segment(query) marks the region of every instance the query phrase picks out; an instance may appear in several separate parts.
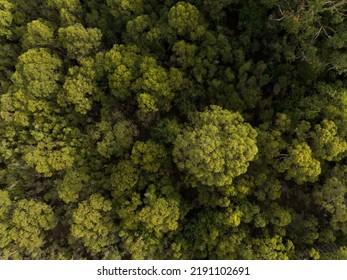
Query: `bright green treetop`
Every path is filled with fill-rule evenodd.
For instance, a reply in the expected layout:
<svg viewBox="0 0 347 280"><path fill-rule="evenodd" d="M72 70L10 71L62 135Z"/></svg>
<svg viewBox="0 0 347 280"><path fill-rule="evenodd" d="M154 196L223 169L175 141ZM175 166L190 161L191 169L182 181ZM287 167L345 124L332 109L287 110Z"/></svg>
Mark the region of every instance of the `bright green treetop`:
<svg viewBox="0 0 347 280"><path fill-rule="evenodd" d="M196 40L203 36L206 30L203 24L201 16L199 10L195 6L191 4L186 2L180 1L173 6L170 10L168 16L168 22L170 27L180 36L188 36L192 40Z"/></svg>
<svg viewBox="0 0 347 280"><path fill-rule="evenodd" d="M71 226L71 232L74 237L81 238L84 245L93 252L97 252L101 251L103 247L111 245L115 239L115 228L110 213L112 207L111 202L99 194L93 194L89 199L79 203L78 207L73 214L73 222Z"/></svg>
<svg viewBox="0 0 347 280"><path fill-rule="evenodd" d="M59 28L58 33L59 40L63 46L67 51L68 56L73 59L79 58L79 59L84 57L88 55L92 52L96 50L100 44L101 36L101 31L95 28L85 28L82 24L78 23L64 28Z"/></svg>
<svg viewBox="0 0 347 280"><path fill-rule="evenodd" d="M209 186L223 186L231 184L234 178L246 172L249 165L249 162L253 160L258 151L256 144L256 139L257 133L249 124L244 122L243 119L239 113L234 113L216 106L212 106L203 112L194 114L191 118L191 125L176 138L173 154L174 160L180 170L185 171L192 175L197 181Z"/></svg>
<svg viewBox="0 0 347 280"><path fill-rule="evenodd" d="M12 214L12 218L10 222L9 235L13 242L19 246L22 249L28 252L30 252L41 246L44 241L44 232L51 229L55 227L57 221L53 211L51 207L45 203L33 200L22 199L16 203L16 205Z"/></svg>
<svg viewBox="0 0 347 280"><path fill-rule="evenodd" d="M288 148L288 155L278 166L278 172L284 172L287 180L293 179L299 184L306 182L313 182L317 179L321 172L320 162L313 157L311 148L305 143L294 143L294 145Z"/></svg>

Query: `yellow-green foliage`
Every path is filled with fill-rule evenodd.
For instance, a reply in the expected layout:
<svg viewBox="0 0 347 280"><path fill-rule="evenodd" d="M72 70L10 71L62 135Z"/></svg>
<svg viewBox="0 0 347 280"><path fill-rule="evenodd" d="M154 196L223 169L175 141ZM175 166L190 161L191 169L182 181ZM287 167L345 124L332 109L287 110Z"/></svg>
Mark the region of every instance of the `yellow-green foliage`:
<svg viewBox="0 0 347 280"><path fill-rule="evenodd" d="M347 221L347 79L347 1L299 0L180 0L151 1L137 0L0 0L0 259L316 259L346 259Z"/></svg>
<svg viewBox="0 0 347 280"><path fill-rule="evenodd" d="M111 245L114 242L116 229L111 217L110 212L112 208L110 201L98 194L94 194L89 199L79 203L77 208L72 215L73 222L71 226L71 232L74 237L81 238L84 245L93 252L97 252L101 251L103 247Z"/></svg>
<svg viewBox="0 0 347 280"><path fill-rule="evenodd" d="M321 172L320 162L312 157L312 152L309 146L305 143L299 144L301 143L295 143L294 145L288 148L288 155L278 166L278 172L285 172L287 179L293 179L299 184L306 182L314 182L320 174Z"/></svg>
<svg viewBox="0 0 347 280"><path fill-rule="evenodd" d="M135 142L132 151L131 157L132 161L136 164L142 169L149 172L157 172L162 164L166 157L166 152L164 147L149 140L148 142L139 141Z"/></svg>
<svg viewBox="0 0 347 280"><path fill-rule="evenodd" d="M244 123L243 119L239 113L234 113L216 106L215 105L201 113L195 114L191 119L191 127L189 127L180 135L176 138L173 154L174 159L179 169L184 170L193 175L196 180L208 186L223 186L232 184L234 178L246 172L249 165L249 162L253 160L258 151L256 144L256 139L257 133L248 123Z"/></svg>
<svg viewBox="0 0 347 280"><path fill-rule="evenodd" d="M57 220L50 206L41 202L33 200L21 199L14 206L8 218L4 222L0 224L0 229L2 232L0 243L0 247L5 248L8 246L13 249L17 247L21 252L30 254L44 244L45 240L44 232L55 227Z"/></svg>
<svg viewBox="0 0 347 280"><path fill-rule="evenodd" d="M79 193L83 190L83 188L90 179L90 177L82 171L81 172L73 170L68 170L64 176L63 180L62 181L58 183L57 188L58 194L61 199L66 203L75 202L77 201L79 197Z"/></svg>
<svg viewBox="0 0 347 280"><path fill-rule="evenodd" d="M61 44L67 51L68 56L71 58L82 58L88 55L92 52L96 50L100 44L101 34L100 30L93 28L85 28L82 24L78 23L64 28L59 28L58 33L59 40Z"/></svg>

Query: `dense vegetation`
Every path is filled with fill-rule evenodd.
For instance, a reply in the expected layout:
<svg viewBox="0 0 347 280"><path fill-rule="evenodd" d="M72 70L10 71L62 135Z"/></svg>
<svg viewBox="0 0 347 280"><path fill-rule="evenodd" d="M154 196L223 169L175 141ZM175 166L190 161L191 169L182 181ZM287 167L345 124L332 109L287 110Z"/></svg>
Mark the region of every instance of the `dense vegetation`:
<svg viewBox="0 0 347 280"><path fill-rule="evenodd" d="M341 0L97 0L0 0L0 259L347 259L347 0Z"/></svg>

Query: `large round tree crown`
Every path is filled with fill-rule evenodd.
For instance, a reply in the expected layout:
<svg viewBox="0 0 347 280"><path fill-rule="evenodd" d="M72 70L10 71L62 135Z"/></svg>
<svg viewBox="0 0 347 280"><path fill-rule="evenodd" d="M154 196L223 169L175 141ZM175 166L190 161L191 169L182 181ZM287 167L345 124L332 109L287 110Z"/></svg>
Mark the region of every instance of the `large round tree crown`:
<svg viewBox="0 0 347 280"><path fill-rule="evenodd" d="M250 124L245 123L241 115L237 112L231 112L218 106L211 106L203 112L194 114L190 119L190 126L185 129L176 139L173 154L174 159L179 169L188 173L201 183L210 186L224 186L232 183L232 179L246 172L250 161L253 160L258 151L256 143L257 132L252 128Z"/></svg>

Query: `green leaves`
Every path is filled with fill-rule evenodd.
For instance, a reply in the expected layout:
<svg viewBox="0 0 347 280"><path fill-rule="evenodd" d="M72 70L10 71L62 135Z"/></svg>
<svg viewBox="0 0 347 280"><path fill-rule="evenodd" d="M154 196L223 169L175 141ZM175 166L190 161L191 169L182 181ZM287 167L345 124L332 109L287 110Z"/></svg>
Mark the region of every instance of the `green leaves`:
<svg viewBox="0 0 347 280"><path fill-rule="evenodd" d="M173 199L158 198L143 208L141 210L138 214L139 215L139 219L147 228L156 232L157 233L165 233L171 231L176 230L178 226L179 212L179 202Z"/></svg>
<svg viewBox="0 0 347 280"><path fill-rule="evenodd" d="M288 155L278 166L278 171L282 173L285 172L286 179L294 179L295 183L302 184L305 182L312 182L316 181L321 172L320 162L312 157L312 152L309 146L305 143L294 143L294 145L288 148Z"/></svg>
<svg viewBox="0 0 347 280"><path fill-rule="evenodd" d="M0 209L0 220L6 217L6 213L7 214L12 203L9 197L8 191L0 190L0 202L1 200Z"/></svg>
<svg viewBox="0 0 347 280"><path fill-rule="evenodd" d="M60 70L62 65L62 63L58 56L52 53L49 49L43 48L33 48L24 53L18 58L18 62L16 66L16 71L12 78L12 80L16 88L24 89L26 94L36 97L49 97L57 91L58 87L57 83L61 78Z"/></svg>
<svg viewBox="0 0 347 280"><path fill-rule="evenodd" d="M216 106L212 106L201 113L195 113L191 118L191 124L193 128L189 127L178 136L174 144L173 157L179 169L185 171L194 176L197 181L208 186L224 186L232 184L234 178L246 172L249 165L249 162L253 160L258 151L256 144L256 139L257 133L248 123L244 123L243 119L239 113L233 113Z"/></svg>
<svg viewBox="0 0 347 280"><path fill-rule="evenodd" d="M64 48L67 50L67 54L69 58L74 59L78 58L82 58L88 55L97 50L97 49L100 44L102 34L99 29L93 28L85 28L82 24L78 23L77 24L71 25L65 28L59 28L58 33L59 40Z"/></svg>
<svg viewBox="0 0 347 280"><path fill-rule="evenodd" d="M42 202L32 200L22 199L16 203L8 219L5 219L5 223L0 223L0 231L7 228L7 233L3 235L0 241L0 247L5 248L8 246L12 247L14 244L25 253L31 254L41 246L44 242L44 232L55 227L57 220L50 206ZM10 202L5 200L6 203ZM0 219L4 217L0 217Z"/></svg>
<svg viewBox="0 0 347 280"><path fill-rule="evenodd" d="M157 172L162 164L166 157L166 152L164 148L160 145L153 142L150 140L146 142L139 141L135 142L132 151L131 157L132 161L136 164L142 169L148 172L153 172L153 173Z"/></svg>
<svg viewBox="0 0 347 280"><path fill-rule="evenodd" d="M338 136L337 131L337 125L332 121L326 120L323 120L321 125L315 125L315 132L312 133L313 143L313 147L318 159L319 158L329 161L335 160L339 160L344 154L347 149L347 142Z"/></svg>
<svg viewBox="0 0 347 280"><path fill-rule="evenodd" d="M202 18L201 17L198 9L193 5L189 3L180 1L173 6L170 10L168 16L168 23L171 28L180 36L188 36L192 40L196 40L202 37L205 33L205 27L202 22Z"/></svg>
<svg viewBox="0 0 347 280"><path fill-rule="evenodd" d="M347 192L344 175L347 166L341 165L331 170L325 181L322 185L317 185L314 190L313 194L314 198L314 203L324 208L329 217L332 228L338 228L342 227L347 220L347 207L345 199L345 196Z"/></svg>
<svg viewBox="0 0 347 280"><path fill-rule="evenodd" d="M47 2L48 6L54 8L59 13L60 17L61 25L65 27L66 26L72 25L78 22L79 21L79 17L82 11L82 7L80 1L78 0L48 0Z"/></svg>
<svg viewBox="0 0 347 280"><path fill-rule="evenodd" d="M5 0L1 0L0 3L0 37L4 36L8 36L12 34L10 27L12 23L13 19L12 11L13 7L13 5L9 2Z"/></svg>
<svg viewBox="0 0 347 280"><path fill-rule="evenodd" d="M131 85L134 81L136 77L138 69L138 62L140 58L139 53L139 49L135 46L114 45L112 49L105 55L105 66L106 70L109 74L109 86L111 91L114 95L122 100L124 100L131 95L130 88L131 90Z"/></svg>
<svg viewBox="0 0 347 280"><path fill-rule="evenodd" d="M171 67L168 72L164 67L159 65L155 58L146 55L142 55L138 47L131 45L126 46L122 45L114 45L112 50L105 54L105 69L108 74L108 81L111 91L117 99L123 101L131 97L136 97L140 115L155 113L159 111L168 112L171 108L171 103L174 97L174 92L181 89L183 82L183 75L178 69Z"/></svg>
<svg viewBox="0 0 347 280"><path fill-rule="evenodd" d="M97 150L99 154L106 158L110 158L112 155L116 156L120 156L129 149L130 149L134 141L134 138L138 135L138 131L135 125L129 121L125 120L122 116L118 116L116 124L112 126L110 122L101 122L97 124L98 134L102 134L98 138L97 146Z"/></svg>
<svg viewBox="0 0 347 280"><path fill-rule="evenodd" d="M175 59L180 66L184 69L188 67L194 66L195 61L194 57L197 51L197 46L193 44L189 44L182 40L175 43L172 50L175 54Z"/></svg>
<svg viewBox="0 0 347 280"><path fill-rule="evenodd" d="M22 44L24 49L36 48L43 47L53 47L54 45L55 38L54 37L54 26L52 23L46 22L42 20L35 20L27 24L27 31L23 37L23 42Z"/></svg>
<svg viewBox="0 0 347 280"><path fill-rule="evenodd" d="M72 219L71 232L74 237L81 238L84 245L91 251L96 253L101 251L103 247L109 246L115 242L115 228L109 211L112 209L111 202L103 197L99 194L93 194L89 199L79 203L78 208L74 211Z"/></svg>
<svg viewBox="0 0 347 280"><path fill-rule="evenodd" d="M84 59L81 58L80 61L81 67L75 66L69 69L69 73L66 78L63 87L66 94L62 93L58 98L58 102L65 107L67 106L67 102L71 104L75 105L75 110L82 114L86 114L91 108L94 100L98 99L98 95L100 91L96 84L96 79L95 60L86 58Z"/></svg>
<svg viewBox="0 0 347 280"><path fill-rule="evenodd" d="M141 14L143 10L143 1L141 0L107 0L107 4L111 9L111 13L116 17L120 15L118 14L128 17L131 15L136 14Z"/></svg>
<svg viewBox="0 0 347 280"><path fill-rule="evenodd" d="M118 163L111 175L111 184L113 188L112 195L113 197L118 198L124 197L125 193L128 191L132 191L134 187L137 183L139 179L139 171L137 167L129 160L125 160Z"/></svg>
<svg viewBox="0 0 347 280"><path fill-rule="evenodd" d="M62 181L58 183L57 188L58 194L61 199L66 203L76 202L77 201L79 197L79 193L83 190L83 188L90 179L90 176L81 171L69 170L68 170L65 175Z"/></svg>
<svg viewBox="0 0 347 280"><path fill-rule="evenodd" d="M318 0L194 0L190 1L96 0L0 0L0 259L342 259L346 257L347 221L346 191L347 121L346 47L347 5L345 0L328 1Z"/></svg>
<svg viewBox="0 0 347 280"><path fill-rule="evenodd" d="M138 102L140 110L145 113L153 113L158 112L159 109L157 107L157 102L156 98L151 95L146 93L143 93L138 96Z"/></svg>
<svg viewBox="0 0 347 280"><path fill-rule="evenodd" d="M53 143L38 142L38 145L24 156L24 160L29 166L34 167L37 172L43 174L47 177L51 177L54 171L58 171L70 168L73 166L74 160L74 154L75 152L73 148L67 147L63 147L57 150Z"/></svg>
<svg viewBox="0 0 347 280"><path fill-rule="evenodd" d="M251 258L254 259L277 260L287 260L291 258L293 253L294 247L292 241L284 241L281 236L277 235L273 237L266 237L263 239L255 239L252 245L254 254Z"/></svg>

